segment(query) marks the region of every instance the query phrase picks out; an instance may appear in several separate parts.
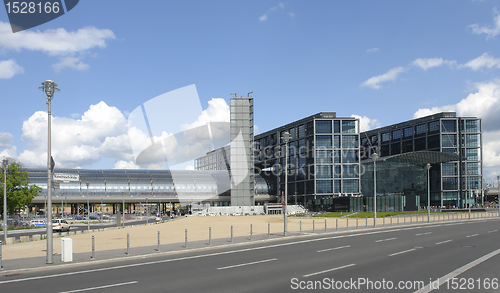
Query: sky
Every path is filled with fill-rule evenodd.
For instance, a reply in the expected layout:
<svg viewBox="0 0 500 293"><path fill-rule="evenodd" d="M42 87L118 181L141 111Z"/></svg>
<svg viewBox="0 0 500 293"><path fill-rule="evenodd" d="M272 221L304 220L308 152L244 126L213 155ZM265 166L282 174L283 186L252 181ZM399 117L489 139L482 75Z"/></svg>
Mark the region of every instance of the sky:
<svg viewBox="0 0 500 293"><path fill-rule="evenodd" d="M69 12L49 22L22 32L12 33L5 8L0 8L0 93L2 109L0 116L0 157L12 157L27 167L45 167L47 163L47 108L45 96L38 89L46 79L54 80L61 90L52 100L52 154L58 168L162 168L162 166L136 164L133 143L150 140L146 129L129 125L131 113L143 113L152 99L180 89L196 91L180 98L165 100L153 115L158 119L172 115L192 119L179 127L194 127L205 121L229 122L229 102L232 93L246 97L249 91L254 99L256 132L263 132L319 112L336 112L338 117L360 117L362 131L444 111L456 111L457 115L482 117L484 177L493 181L500 172L500 5L497 1L450 0L426 1L340 1L318 0L265 1L199 0L173 1L83 0ZM153 140L166 138L180 129L158 129L155 123ZM192 161L181 167L192 168Z"/></svg>

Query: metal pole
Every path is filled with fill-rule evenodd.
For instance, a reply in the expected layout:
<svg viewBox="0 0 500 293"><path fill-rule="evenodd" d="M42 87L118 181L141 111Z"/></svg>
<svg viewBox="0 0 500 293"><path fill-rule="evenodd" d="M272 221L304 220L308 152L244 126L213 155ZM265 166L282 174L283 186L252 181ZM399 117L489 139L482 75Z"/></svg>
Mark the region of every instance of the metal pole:
<svg viewBox="0 0 500 293"><path fill-rule="evenodd" d="M211 227L209 227L209 241L208 245L211 245Z"/></svg>
<svg viewBox="0 0 500 293"><path fill-rule="evenodd" d="M52 215L52 188L51 155L51 97L49 97L47 102L48 106L48 141L47 164L48 168L47 169L48 176L47 195L47 221L46 225L47 241L47 259L46 264L53 264L53 238Z"/></svg>
<svg viewBox="0 0 500 293"><path fill-rule="evenodd" d="M270 238L270 223L268 223L268 238Z"/></svg>
<svg viewBox="0 0 500 293"><path fill-rule="evenodd" d="M325 219L325 232L327 232L327 219Z"/></svg>
<svg viewBox="0 0 500 293"><path fill-rule="evenodd" d="M299 224L299 235L302 235L302 223L300 219Z"/></svg>
<svg viewBox="0 0 500 293"><path fill-rule="evenodd" d="M2 257L2 244L3 244L1 240L0 241L0 270L3 270Z"/></svg>
<svg viewBox="0 0 500 293"><path fill-rule="evenodd" d="M497 178L497 188L498 200L499 216L500 218L500 175L498 175Z"/></svg>
<svg viewBox="0 0 500 293"><path fill-rule="evenodd" d="M129 255L129 233L127 233L127 250L126 254Z"/></svg>
<svg viewBox="0 0 500 293"><path fill-rule="evenodd" d="M430 171L431 165L429 163L426 165L427 171L428 189L427 209L428 213L428 223L430 223Z"/></svg>
<svg viewBox="0 0 500 293"><path fill-rule="evenodd" d="M233 227L231 224L231 243L233 243Z"/></svg>
<svg viewBox="0 0 500 293"><path fill-rule="evenodd" d="M315 233L315 220L313 220L313 233Z"/></svg>
<svg viewBox="0 0 500 293"><path fill-rule="evenodd" d="M336 218L336 231L338 231L338 218Z"/></svg>
<svg viewBox="0 0 500 293"><path fill-rule="evenodd" d="M92 252L91 259L94 260L95 258L95 242L94 235L92 235Z"/></svg>
<svg viewBox="0 0 500 293"><path fill-rule="evenodd" d="M283 138L285 142L285 168L284 173L285 171L285 185L284 204L283 208L284 218L284 236L287 236L287 197L288 195L287 190L288 176L287 172L288 168L288 142L290 138L290 134L286 131L283 135Z"/></svg>
<svg viewBox="0 0 500 293"><path fill-rule="evenodd" d="M158 231L158 244L157 251L160 251L160 231Z"/></svg>
<svg viewBox="0 0 500 293"><path fill-rule="evenodd" d="M468 202L469 212L469 219L471 219L471 208L470 199L468 199L467 202ZM472 190L470 190L470 195L472 198Z"/></svg>
<svg viewBox="0 0 500 293"><path fill-rule="evenodd" d="M7 159L4 159L3 162L4 173L3 192L4 197L3 200L3 225L4 237L4 241L6 244L8 235L7 222L7 205L6 186L6 174L8 162Z"/></svg>
<svg viewBox="0 0 500 293"><path fill-rule="evenodd" d="M187 229L185 229L185 246L183 247L187 248Z"/></svg>
<svg viewBox="0 0 500 293"><path fill-rule="evenodd" d="M253 228L251 223L250 226L250 240L252 240Z"/></svg>
<svg viewBox="0 0 500 293"><path fill-rule="evenodd" d="M379 157L377 153L373 153L371 156L372 160L373 158L374 168L374 227L376 227L377 217L377 203L376 198L377 194L376 175L376 161L378 157Z"/></svg>
<svg viewBox="0 0 500 293"><path fill-rule="evenodd" d="M149 209L148 202L148 198L146 198L146 223L148 224Z"/></svg>

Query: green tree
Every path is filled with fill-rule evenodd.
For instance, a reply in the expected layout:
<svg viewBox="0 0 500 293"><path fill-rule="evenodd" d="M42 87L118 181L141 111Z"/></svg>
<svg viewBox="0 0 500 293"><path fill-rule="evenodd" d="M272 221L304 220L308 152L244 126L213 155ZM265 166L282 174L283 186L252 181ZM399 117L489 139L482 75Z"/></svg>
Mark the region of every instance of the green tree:
<svg viewBox="0 0 500 293"><path fill-rule="evenodd" d="M28 173L22 170L22 166L18 163L11 160L7 168L7 182L6 191L7 197L7 212L11 214L30 204L34 197L43 189L35 185L28 186ZM2 169L1 180L0 179L1 184L0 188L2 199L3 197L3 193L4 173ZM0 202L0 211L4 212L3 211L3 198Z"/></svg>

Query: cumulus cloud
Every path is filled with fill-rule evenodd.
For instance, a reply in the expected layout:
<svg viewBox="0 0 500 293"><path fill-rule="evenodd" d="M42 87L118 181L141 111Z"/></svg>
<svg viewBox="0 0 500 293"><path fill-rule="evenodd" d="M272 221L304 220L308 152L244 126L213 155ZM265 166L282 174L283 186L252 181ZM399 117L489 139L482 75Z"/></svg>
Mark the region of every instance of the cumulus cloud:
<svg viewBox="0 0 500 293"><path fill-rule="evenodd" d="M491 176L492 172L500 167L500 115L497 114L500 113L500 78L496 80L474 84L476 92L471 93L465 98L456 104L435 107L428 109L420 109L414 114L414 118L417 118L441 112L454 111L460 116L469 117L475 117L482 118L483 142L483 158L484 166L489 169L484 173Z"/></svg>
<svg viewBox="0 0 500 293"><path fill-rule="evenodd" d="M500 33L500 15L497 9L495 7L493 10L493 16L494 22L493 26L479 26L479 24L474 24L469 26L472 30L472 32L479 35L480 34L486 34L488 40L489 39L493 38Z"/></svg>
<svg viewBox="0 0 500 293"><path fill-rule="evenodd" d="M120 160L115 163L114 169L139 169L140 167L136 165L133 161L128 161Z"/></svg>
<svg viewBox="0 0 500 293"><path fill-rule="evenodd" d="M63 57L65 58L60 58L60 62L53 65L52 66L56 72L60 72L62 69L66 68L70 68L82 71L86 70L90 67L89 65L82 62L80 57Z"/></svg>
<svg viewBox="0 0 500 293"><path fill-rule="evenodd" d="M60 55L84 51L96 47L105 48L107 39L115 39L114 33L108 29L100 29L93 27L86 27L73 32L69 32L62 28L54 29L50 29L43 31L24 31L16 33L4 33L0 39L0 47L11 50L21 51L22 50L41 51L50 55ZM0 22L0 32L8 31L12 29L8 23Z"/></svg>
<svg viewBox="0 0 500 293"><path fill-rule="evenodd" d="M494 68L500 68L500 58L495 58L491 56L487 53L485 53L480 56L476 58L469 61L462 66L466 67L476 71L484 67L491 69Z"/></svg>
<svg viewBox="0 0 500 293"><path fill-rule="evenodd" d="M400 73L405 72L407 68L401 67L397 67L391 69L387 72L381 75L376 76L372 77L365 81L360 85L363 87L369 87L374 89L378 89L381 88L381 83L389 81L394 81Z"/></svg>
<svg viewBox="0 0 500 293"><path fill-rule="evenodd" d="M278 5L270 8L268 10L266 13L259 17L259 21L264 22L268 20L269 15L273 13L278 11L282 11L284 12L285 7L283 3L279 3ZM292 12L286 12L286 13L290 18L294 18L295 16L296 15Z"/></svg>
<svg viewBox="0 0 500 293"><path fill-rule="evenodd" d="M350 116L353 117L357 119L359 119L359 132L364 132L375 128L379 128L380 126L380 122L376 119L372 119L368 117L354 114Z"/></svg>
<svg viewBox="0 0 500 293"><path fill-rule="evenodd" d="M456 61L443 60L442 58L419 58L410 63L412 64L411 65L419 67L423 69L424 70L426 70L430 68L437 67L444 65L450 65L448 66L456 65Z"/></svg>
<svg viewBox="0 0 500 293"><path fill-rule="evenodd" d="M6 60L0 61L0 79L9 79L13 77L14 75L19 74L24 72L24 69L16 63L16 61L12 59L8 59L10 60Z"/></svg>
<svg viewBox="0 0 500 293"><path fill-rule="evenodd" d="M0 132L0 148L6 148L11 146L13 139L14 138L12 134L4 132Z"/></svg>
<svg viewBox="0 0 500 293"><path fill-rule="evenodd" d="M122 113L115 107L110 107L105 102L101 102L92 106L78 119L59 117L52 117L52 154L58 166L71 168L88 165L98 162L101 158L106 157L122 160L131 160L131 149L129 140L125 138L128 129L126 120ZM19 159L25 166L42 166L46 165L47 125L47 112L38 111L22 124L22 140L27 143L27 148L19 155Z"/></svg>

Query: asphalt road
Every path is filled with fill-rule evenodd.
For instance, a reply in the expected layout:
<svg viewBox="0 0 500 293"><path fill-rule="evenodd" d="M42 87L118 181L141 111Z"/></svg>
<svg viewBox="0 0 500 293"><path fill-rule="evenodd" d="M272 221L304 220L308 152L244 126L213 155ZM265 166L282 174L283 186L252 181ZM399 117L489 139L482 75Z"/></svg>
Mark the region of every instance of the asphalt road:
<svg viewBox="0 0 500 293"><path fill-rule="evenodd" d="M230 246L208 250L189 251L179 254L165 254L144 258L132 258L111 262L98 262L84 266L70 266L12 274L8 276L0 276L0 292L7 292L159 292L281 292L335 290L339 292L429 292L429 288L418 291L422 287L431 283L437 288L441 284L440 289L433 291L500 292L500 218L451 223L443 223L352 232L339 234L316 235L288 238L265 243L255 243L242 246Z"/></svg>

